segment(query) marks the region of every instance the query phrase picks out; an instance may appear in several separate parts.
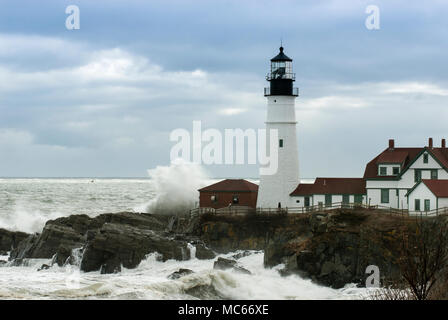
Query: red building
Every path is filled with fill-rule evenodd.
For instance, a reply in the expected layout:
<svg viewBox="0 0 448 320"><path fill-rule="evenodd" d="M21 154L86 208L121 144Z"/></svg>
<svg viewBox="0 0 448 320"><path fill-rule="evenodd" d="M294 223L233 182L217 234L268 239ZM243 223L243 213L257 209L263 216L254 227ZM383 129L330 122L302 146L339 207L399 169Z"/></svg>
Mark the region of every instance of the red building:
<svg viewBox="0 0 448 320"><path fill-rule="evenodd" d="M200 194L199 204L201 208L208 207L217 209L227 207L231 204L237 206L247 206L253 208L257 207L256 206L258 191L258 185L255 184L243 179L227 179L211 185L198 190Z"/></svg>

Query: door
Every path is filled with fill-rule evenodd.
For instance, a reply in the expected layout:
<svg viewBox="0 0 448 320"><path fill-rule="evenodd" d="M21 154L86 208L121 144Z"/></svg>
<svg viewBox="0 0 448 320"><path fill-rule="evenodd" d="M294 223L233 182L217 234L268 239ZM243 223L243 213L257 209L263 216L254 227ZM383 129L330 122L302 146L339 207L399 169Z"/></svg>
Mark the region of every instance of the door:
<svg viewBox="0 0 448 320"><path fill-rule="evenodd" d="M415 211L420 211L420 199L415 199L415 205L414 207Z"/></svg>
<svg viewBox="0 0 448 320"><path fill-rule="evenodd" d="M350 199L350 196L348 195L343 195L342 198L342 205L343 207L347 207L350 201L349 197Z"/></svg>
<svg viewBox="0 0 448 320"><path fill-rule="evenodd" d="M330 207L332 204L332 195L330 194L326 194L325 197L325 206Z"/></svg>
<svg viewBox="0 0 448 320"><path fill-rule="evenodd" d="M310 197L305 197L304 201L305 201L304 205L306 206L304 207L309 207L310 205Z"/></svg>

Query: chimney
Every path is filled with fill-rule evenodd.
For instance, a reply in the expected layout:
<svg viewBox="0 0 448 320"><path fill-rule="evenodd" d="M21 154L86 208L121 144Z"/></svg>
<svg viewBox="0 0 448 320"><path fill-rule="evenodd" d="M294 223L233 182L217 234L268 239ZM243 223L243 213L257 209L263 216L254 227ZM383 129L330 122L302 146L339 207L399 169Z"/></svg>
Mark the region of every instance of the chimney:
<svg viewBox="0 0 448 320"><path fill-rule="evenodd" d="M394 148L394 139L389 139L389 150L393 150Z"/></svg>
<svg viewBox="0 0 448 320"><path fill-rule="evenodd" d="M446 148L446 141L447 140L443 139L441 141L441 146L442 148Z"/></svg>
<svg viewBox="0 0 448 320"><path fill-rule="evenodd" d="M429 148L433 148L433 140L434 139L430 138L428 140L428 146Z"/></svg>

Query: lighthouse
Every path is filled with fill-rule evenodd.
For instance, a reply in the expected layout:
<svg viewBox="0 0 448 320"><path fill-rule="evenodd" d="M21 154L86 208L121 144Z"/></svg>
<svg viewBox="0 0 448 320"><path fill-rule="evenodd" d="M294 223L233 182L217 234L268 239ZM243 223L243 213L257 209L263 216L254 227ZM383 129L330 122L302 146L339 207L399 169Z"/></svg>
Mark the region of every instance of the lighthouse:
<svg viewBox="0 0 448 320"><path fill-rule="evenodd" d="M272 155L270 148L270 138L275 129L278 136L278 142L271 145L277 148L278 160L278 166L276 172L269 174L260 174L260 182L257 203L257 207L268 208L288 207L297 206L294 202L294 198L290 197L290 193L294 191L299 182L298 144L297 143L295 105L295 100L298 95L298 88L294 88L295 75L293 71L292 59L285 55L283 47L280 47L280 53L271 59L270 71L265 78L269 83L269 87L264 89L264 95L267 99L266 139L267 143L266 149L268 154Z"/></svg>

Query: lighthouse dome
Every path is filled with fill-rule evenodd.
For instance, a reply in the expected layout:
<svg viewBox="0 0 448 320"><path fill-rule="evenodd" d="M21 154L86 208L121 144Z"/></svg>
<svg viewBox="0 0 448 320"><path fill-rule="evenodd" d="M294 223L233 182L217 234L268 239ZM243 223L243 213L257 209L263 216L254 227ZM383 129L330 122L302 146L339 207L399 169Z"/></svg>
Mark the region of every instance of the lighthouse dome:
<svg viewBox="0 0 448 320"><path fill-rule="evenodd" d="M279 54L275 56L275 57L271 59L272 62L277 61L292 61L292 59L287 56L283 53L284 48L282 46L278 49L280 50Z"/></svg>

